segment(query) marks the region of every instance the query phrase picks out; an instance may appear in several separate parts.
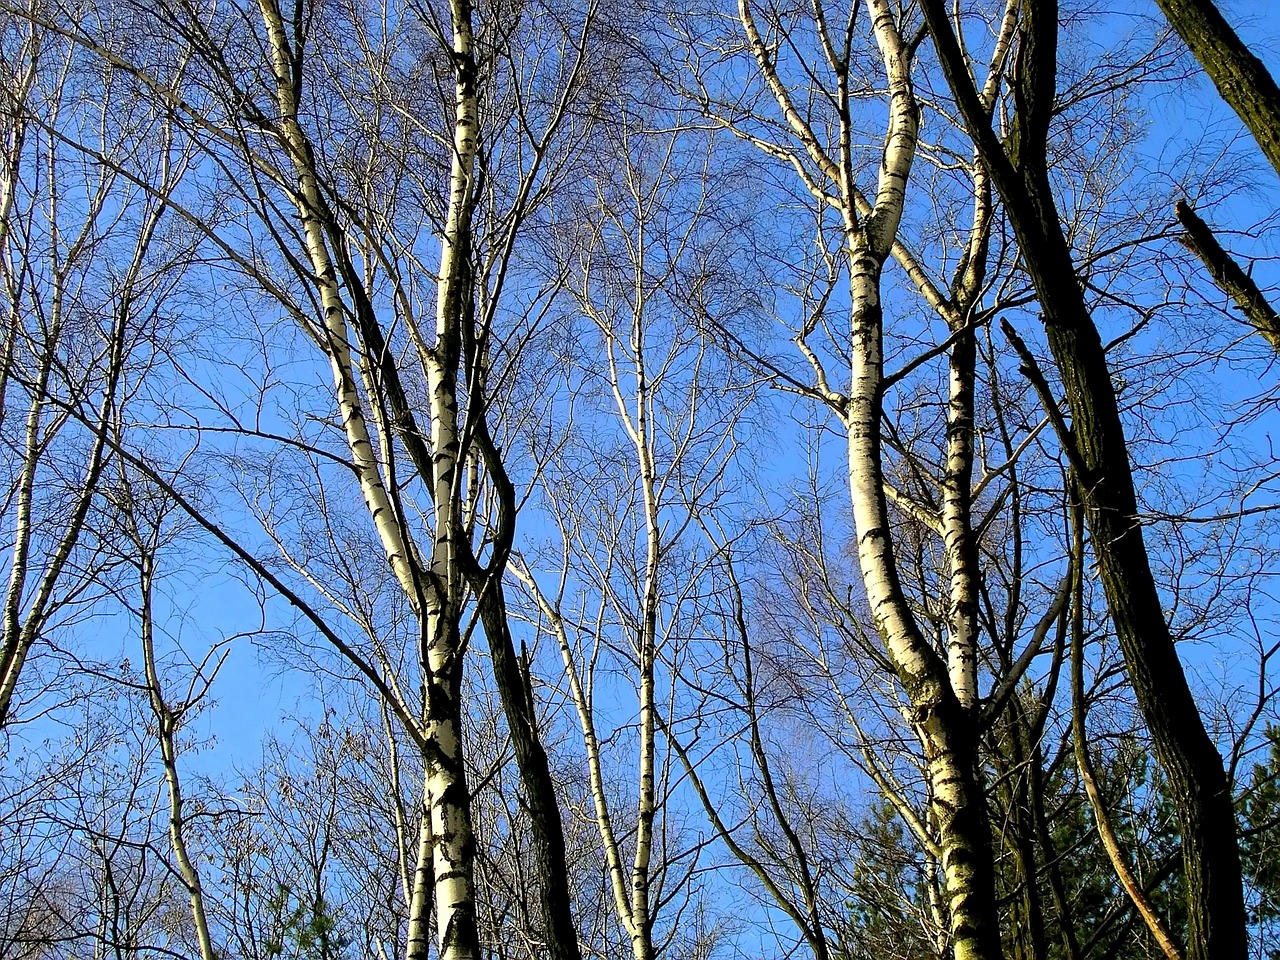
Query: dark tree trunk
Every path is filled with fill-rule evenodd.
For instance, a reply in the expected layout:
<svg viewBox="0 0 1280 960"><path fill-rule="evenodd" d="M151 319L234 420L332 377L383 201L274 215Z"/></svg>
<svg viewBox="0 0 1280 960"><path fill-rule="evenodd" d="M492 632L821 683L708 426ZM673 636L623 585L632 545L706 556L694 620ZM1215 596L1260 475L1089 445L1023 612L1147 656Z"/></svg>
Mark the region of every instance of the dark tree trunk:
<svg viewBox="0 0 1280 960"><path fill-rule="evenodd" d="M1181 241L1201 260L1219 288L1233 299L1248 322L1280 353L1280 317L1251 277L1218 242L1212 230L1185 201L1179 200L1175 205L1176 218L1186 231Z"/></svg>
<svg viewBox="0 0 1280 960"><path fill-rule="evenodd" d="M1016 116L1008 152L997 138L975 90L942 0L921 0L947 78L971 134L978 143L1002 197L1041 306L1048 341L1066 391L1083 477L1086 515L1099 574L1135 694L1172 792L1180 823L1189 920L1188 943L1191 960L1222 960L1247 956L1248 938L1233 804L1221 758L1205 728L1183 672L1152 572L1137 514L1136 492L1117 400L1099 333L1087 308L1053 198L1047 168L1047 138L1056 78L1057 4L1051 0L1024 1L1022 36L1014 84Z"/></svg>
<svg viewBox="0 0 1280 960"><path fill-rule="evenodd" d="M1264 65L1240 39L1211 0L1155 0L1169 22L1210 76L1223 100L1234 110L1249 129L1274 168L1280 173L1280 89Z"/></svg>
<svg viewBox="0 0 1280 960"><path fill-rule="evenodd" d="M572 911L566 860L566 851L559 805L546 754L539 735L527 678L514 648L500 585L495 578L480 594L480 611L490 648L494 676L506 717L532 827L532 842L546 941L540 954L552 960L580 960L580 951Z"/></svg>

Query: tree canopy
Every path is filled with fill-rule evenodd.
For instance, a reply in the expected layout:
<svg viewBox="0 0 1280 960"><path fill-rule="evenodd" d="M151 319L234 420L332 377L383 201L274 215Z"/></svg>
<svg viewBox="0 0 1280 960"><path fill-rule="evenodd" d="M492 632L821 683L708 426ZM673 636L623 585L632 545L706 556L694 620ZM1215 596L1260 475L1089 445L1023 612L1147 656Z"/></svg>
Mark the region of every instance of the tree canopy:
<svg viewBox="0 0 1280 960"><path fill-rule="evenodd" d="M345 960L862 958L1276 960L1280 926L1280 640L1280 452L1275 448L1280 116L1267 24L1209 0L1130 0L1111 6L1053 0L737 0L737 4L522 0L0 0L0 214L3 645L0 649L0 959Z"/></svg>

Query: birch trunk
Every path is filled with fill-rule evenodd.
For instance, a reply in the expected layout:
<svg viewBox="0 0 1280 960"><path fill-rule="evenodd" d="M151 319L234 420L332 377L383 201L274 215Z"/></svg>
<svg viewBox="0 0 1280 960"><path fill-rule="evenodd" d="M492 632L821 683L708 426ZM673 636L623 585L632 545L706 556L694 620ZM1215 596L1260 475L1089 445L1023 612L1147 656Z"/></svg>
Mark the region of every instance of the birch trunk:
<svg viewBox="0 0 1280 960"><path fill-rule="evenodd" d="M966 125L984 157L1004 204L1041 305L1048 342L1061 376L1072 419L1072 454L1081 464L1080 486L1099 576L1136 697L1170 787L1180 825L1188 914L1188 956L1193 960L1245 957L1249 948L1233 799L1222 759L1204 725L1180 663L1145 546L1125 433L1103 343L1077 280L1072 254L1059 216L1048 171L1048 137L1056 93L1058 6L1053 0L1022 1L1022 35L1015 68L1016 110L1010 153L992 128L990 115L978 95L942 0L922 0L922 7L944 71Z"/></svg>
<svg viewBox="0 0 1280 960"><path fill-rule="evenodd" d="M441 960L473 960L480 956L476 915L474 875L475 843L463 759L459 686L461 648L457 622L442 612L428 615L428 646L427 711L424 725L428 747L426 753L426 786L430 801L430 824L438 955Z"/></svg>
<svg viewBox="0 0 1280 960"><path fill-rule="evenodd" d="M473 198L472 183L478 116L470 4L462 0L452 3L455 106L449 201L438 276L436 344L426 351L432 442L432 475L427 479L433 495L433 543L426 583L420 578L411 545L385 484L361 403L349 339L347 312L326 235L326 203L320 190L311 146L299 123L294 53L277 0L258 0L269 39L277 90L280 136L293 165L296 182L294 195L324 315L324 343L333 371L336 395L346 440L368 510L391 567L420 619L425 682L424 759L436 925L440 960L474 960L479 954L473 871L475 850L461 739L460 675L463 650L459 629L463 589L460 561L458 404L456 371L460 356L460 327L470 303L469 240ZM411 907L418 906L409 948L420 955L423 936L422 904L427 902L420 862Z"/></svg>
<svg viewBox="0 0 1280 960"><path fill-rule="evenodd" d="M874 203L863 201L853 180L849 64L827 43L826 55L839 80L839 157L831 157L792 99L775 66L775 56L755 24L749 0L739 0L739 15L756 63L788 126L816 167L838 193L845 234L851 305L851 378L849 394L839 403L847 439L849 480L860 571L874 623L911 705L911 719L924 748L927 775L939 837L952 947L956 960L991 960L1001 955L990 833L984 791L979 778L976 667L973 624L976 611L976 585L969 516L972 414L972 361L963 335L953 353L944 537L951 566L951 625L948 659L941 657L922 633L911 610L898 573L883 477L881 423L884 399L882 269L895 244L918 137L919 112L911 80L911 49L900 34L894 6L886 0L869 0L867 7L889 87L889 121ZM985 226L975 232L974 267L980 280ZM805 183L820 203L829 203L829 192L808 176ZM963 276L958 284L970 304L980 285ZM964 324L969 319L944 302L949 325Z"/></svg>
<svg viewBox="0 0 1280 960"><path fill-rule="evenodd" d="M654 960L653 917L649 886L656 802L655 791L656 732L655 669L659 608L659 570L662 554L662 534L658 516L658 490L650 420L651 394L646 363L644 283L644 232L638 240L636 299L633 305L632 343L635 355L633 372L636 382L634 417L627 414L626 404L620 403L619 412L631 434L636 449L644 511L646 552L637 648L639 672L639 738L636 845L631 878L632 951L634 960ZM621 398L616 372L614 376L615 395Z"/></svg>
<svg viewBox="0 0 1280 960"><path fill-rule="evenodd" d="M1001 957L990 834L984 792L978 776L977 725L968 705L977 701L970 628L972 579L954 578L963 603L958 612L965 655L955 657L951 673L921 632L910 609L897 571L881 461L881 421L883 410L883 311L880 295L881 269L893 246L915 150L919 121L905 45L899 34L891 5L881 0L868 3L890 88L890 122L874 208L859 226L848 213L848 253L852 310L852 377L845 418L848 441L849 472L860 569L873 619L912 705L912 717L924 746L934 814L939 832L953 952L956 960ZM966 387L963 372L952 366L961 383L953 386L950 438L949 463L953 491L965 473ZM968 576L964 528L968 485L951 507L948 546L960 571Z"/></svg>
<svg viewBox="0 0 1280 960"><path fill-rule="evenodd" d="M457 511L461 500L460 449L456 369L461 355L461 327L471 308L470 235L474 202L473 179L478 129L478 108L471 4L466 0L452 0L452 57L455 85L453 144L448 205L438 274L436 343L425 358L430 399L433 468L434 532L428 599L423 636L426 679L427 792L430 798L437 933L440 960L475 960L479 957L474 878L475 843L462 753L460 688L463 648L459 631L463 587L460 568L463 527Z"/></svg>
<svg viewBox="0 0 1280 960"><path fill-rule="evenodd" d="M187 822L184 812L184 801L177 763L176 733L181 720L182 710L171 707L164 698L155 658L153 606L154 560L148 545L141 542L142 536L135 536L141 553L139 569L140 610L144 671L152 713L156 722L165 782L169 800L169 835L179 877L187 891L201 960L217 960L218 955L212 944L200 874L186 844Z"/></svg>
<svg viewBox="0 0 1280 960"><path fill-rule="evenodd" d="M655 595L657 571L656 512L646 503L648 534L650 538L646 568L639 650L639 739L636 844L631 876L632 953L635 960L654 960L653 908L650 902L650 874L656 806L655 783L656 741L655 667L657 604Z"/></svg>
<svg viewBox="0 0 1280 960"><path fill-rule="evenodd" d="M942 491L942 516L944 545L950 573L950 592L948 618L948 665L951 685L961 706L971 711L978 705L977 658L976 644L978 603L978 559L971 519L971 501L973 457L974 385L977 338L971 329L960 333L951 353L949 368L949 395L947 415L947 452Z"/></svg>
<svg viewBox="0 0 1280 960"><path fill-rule="evenodd" d="M417 855L407 904L408 912L408 922L406 956L410 960L427 960L430 954L431 937L430 927L433 904L434 878L432 857L433 839L429 797L424 797L418 833Z"/></svg>
<svg viewBox="0 0 1280 960"><path fill-rule="evenodd" d="M261 13L267 30L277 93L280 138L292 164L296 182L293 199L301 220L308 254L323 313L324 346L332 371L339 413L352 462L368 510L390 566L412 603L420 594L408 546L394 508L388 496L362 407L352 356L347 321L347 308L342 298L338 278L326 238L322 212L327 207L319 186L311 146L298 121L298 94L294 78L294 53L277 0L258 0Z"/></svg>
<svg viewBox="0 0 1280 960"><path fill-rule="evenodd" d="M972 482L974 451L974 420L977 334L972 325L986 271L992 204L989 177L980 156L974 156L972 168L974 204L969 243L954 279L951 304L942 313L955 339L949 358L946 458L942 481L942 534L949 571L948 666L951 685L962 707L974 711L978 704L977 651L979 568L977 542L972 526ZM1013 22L1007 18L993 62L992 78L998 77ZM983 97L988 103L995 99L996 90L994 80Z"/></svg>
<svg viewBox="0 0 1280 960"><path fill-rule="evenodd" d="M874 621L911 702L912 718L923 743L935 819L939 833L953 951L957 960L987 960L1001 956L990 837L985 798L977 772L977 723L953 690L946 666L923 637L908 607L896 569L881 463L882 312L879 301L879 266L868 252L855 260L853 382L846 419L850 479L859 563Z"/></svg>

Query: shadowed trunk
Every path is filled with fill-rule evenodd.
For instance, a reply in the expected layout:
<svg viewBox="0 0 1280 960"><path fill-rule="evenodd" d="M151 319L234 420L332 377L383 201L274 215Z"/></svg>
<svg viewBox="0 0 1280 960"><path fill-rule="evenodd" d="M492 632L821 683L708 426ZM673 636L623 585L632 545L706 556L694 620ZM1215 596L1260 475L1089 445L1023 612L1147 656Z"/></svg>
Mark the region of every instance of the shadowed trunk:
<svg viewBox="0 0 1280 960"><path fill-rule="evenodd" d="M502 592L496 582L480 593L480 611L490 648L494 677L508 725L532 826L532 843L538 890L547 936L539 954L553 960L579 960L580 954L569 889L565 845L559 805L546 754L539 735L527 675L521 668L512 639Z"/></svg>
<svg viewBox="0 0 1280 960"><path fill-rule="evenodd" d="M1210 76L1223 100L1235 111L1248 128L1274 168L1280 173L1280 89L1264 65L1240 39L1211 0L1155 0L1169 22Z"/></svg>
<svg viewBox="0 0 1280 960"><path fill-rule="evenodd" d="M1246 957L1248 944L1234 810L1222 760L1206 730L1180 663L1152 571L1137 513L1135 485L1117 399L1100 336L1087 307L1055 204L1047 168L1047 138L1053 108L1057 63L1057 3L1024 1L1022 38L1015 71L1015 118L1007 152L992 130L990 115L983 109L941 0L923 0L922 6L949 83L969 130L982 150L1003 200L1042 309L1048 342L1062 378L1071 415L1088 525L1098 570L1134 692L1169 784L1180 822L1189 922L1189 956L1194 960Z"/></svg>

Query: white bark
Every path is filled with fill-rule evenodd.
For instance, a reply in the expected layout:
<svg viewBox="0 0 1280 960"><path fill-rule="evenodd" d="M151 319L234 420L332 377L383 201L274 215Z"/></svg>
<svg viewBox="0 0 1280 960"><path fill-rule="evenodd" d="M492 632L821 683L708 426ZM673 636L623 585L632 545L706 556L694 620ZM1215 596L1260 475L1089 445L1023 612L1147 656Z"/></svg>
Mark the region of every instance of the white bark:
<svg viewBox="0 0 1280 960"><path fill-rule="evenodd" d="M948 442L942 506L945 550L950 570L950 586L947 646L949 679L954 692L963 708L973 709L979 701L976 641L978 589L971 529L971 483L973 452L972 430L973 418L973 333L967 333L952 353L949 375L949 395L947 419Z"/></svg>
<svg viewBox="0 0 1280 960"><path fill-rule="evenodd" d="M901 215L918 132L918 117L905 50L888 0L871 0L869 6L890 87L890 121L874 207L860 227L854 219L852 197L845 197L852 317L851 385L846 414L850 483L860 568L873 619L912 702L914 718L925 749L928 777L941 836L942 864L956 957L987 957L995 930L974 931L975 918L981 928L994 925L994 903L977 902L993 894L979 878L991 865L976 863L986 828L980 789L975 781L976 745L968 731L953 726L963 718L947 706L959 700L959 691L952 689L946 669L918 627L899 581L882 474L880 425L883 382L883 310L880 298L880 272L885 258L891 251ZM960 680L967 685L968 663L961 661Z"/></svg>
<svg viewBox="0 0 1280 960"><path fill-rule="evenodd" d="M963 708L972 709L978 705L977 650L978 573L971 517L972 500L975 334L971 326L985 276L988 234L993 211L991 183L986 165L976 150L971 166L974 196L973 213L969 239L953 288L951 301L940 312L956 339L951 351L947 416L947 453L942 488L943 539L950 575L947 648L948 670L952 687ZM1002 66L1011 46L1017 19L1017 0L1008 0L982 95L984 104L993 105L999 90Z"/></svg>
<svg viewBox="0 0 1280 960"><path fill-rule="evenodd" d="M850 391L841 408L847 437L849 481L860 571L873 620L914 709L912 718L925 749L927 771L939 833L956 957L987 957L998 944L989 862L983 864L986 827L982 793L976 781L976 742L968 725L963 702L976 703L976 660L970 657L973 640L967 606L958 620L954 674L919 629L898 576L882 466L880 424L885 386L880 276L886 258L895 251L906 263L908 273L934 306L948 304L896 239L918 137L919 114L910 76L911 52L899 32L894 5L887 0L867 0L873 31L889 84L889 123L873 203L859 196L852 169L852 131L847 68L828 40L824 48L839 81L837 161L796 106L752 17L748 0L740 0L739 11L750 50L787 124L822 177L838 191L835 197L798 163L794 164L820 204L835 206L843 217L851 303ZM953 534L970 535L965 511L967 488L940 520L956 546L968 543ZM967 427L961 403L953 413L956 462L952 466L956 481L967 484L959 469L968 454L960 442ZM959 564L958 596L967 601L976 589L970 570Z"/></svg>
<svg viewBox="0 0 1280 960"><path fill-rule="evenodd" d="M845 418L848 441L849 476L860 569L874 621L898 670L914 677L928 674L933 654L916 625L900 585L894 557L880 457L880 422L883 375L883 313L880 298L880 275L885 257L889 254L903 210L905 186L914 157L919 118L901 40L890 5L883 0L869 3L877 39L890 81L890 125L883 156L875 205L860 228L852 196L846 193L844 206L853 322L850 390Z"/></svg>
<svg viewBox="0 0 1280 960"><path fill-rule="evenodd" d="M347 312L326 236L327 208L318 184L312 149L300 125L289 35L276 0L258 0L269 38L277 86L280 136L293 162L297 185L294 195L324 314L325 347L332 367L339 409L349 449L367 507L391 567L421 621L426 694L424 723L427 819L420 837L430 843L439 960L472 960L478 952L473 871L474 843L463 763L458 682L462 651L459 622L463 584L457 539L461 532L458 519L460 452L456 371L460 353L460 328L471 297L468 257L478 113L470 4L463 0L451 3L456 98L449 201L438 276L436 344L424 351L430 398L433 475L427 479L435 501L429 577L419 579L414 549L385 485L363 411L348 339ZM411 936L410 950L420 950L423 931L422 904L427 903L420 860L411 901L411 915L419 916Z"/></svg>
<svg viewBox="0 0 1280 960"><path fill-rule="evenodd" d="M407 960L426 960L430 952L430 926L434 879L432 860L433 839L429 796L424 796L418 833L417 851L408 903Z"/></svg>
<svg viewBox="0 0 1280 960"><path fill-rule="evenodd" d="M456 371L461 348L461 326L471 308L470 241L474 167L478 130L478 104L470 3L466 0L452 0L455 106L449 198L437 284L437 340L426 358L433 444L434 540L431 562L432 583L425 626L427 677L427 789L430 799L438 947L441 960L471 960L478 955L474 877L475 842L463 766L458 681L462 651L458 623L462 585L457 538L463 533L457 512L462 495Z"/></svg>
<svg viewBox="0 0 1280 960"><path fill-rule="evenodd" d="M288 33L276 0L258 0L268 36L277 89L279 135L293 165L297 185L292 198L302 220L305 242L323 312L324 344L333 375L338 408L352 462L368 510L390 566L414 607L420 594L409 544L387 492L362 408L352 357L347 324L347 307L342 298L322 219L325 203L319 187L310 144L298 121L298 101L293 79L292 53Z"/></svg>
<svg viewBox="0 0 1280 960"><path fill-rule="evenodd" d="M616 354L617 345L608 318L592 313L605 337L612 389L621 422L635 447L645 519L646 552L638 615L639 633L634 639L638 670L637 687L639 706L637 741L637 816L635 850L628 882L611 817L591 699L584 686L561 611L547 597L527 570L513 568L531 593L555 635L584 738L592 797L616 910L629 939L634 960L651 960L655 955L652 933L654 917L650 897L650 875L657 800L655 787L657 714L654 670L656 658L660 590L658 575L662 552L661 531L658 514L659 486L652 448L650 417L651 396L644 363L642 307L638 309L631 333L636 387L634 399L625 397Z"/></svg>
<svg viewBox="0 0 1280 960"><path fill-rule="evenodd" d="M654 953L652 938L653 915L648 892L656 805L655 790L656 733L655 672L660 592L658 577L662 551L661 530L658 517L658 489L651 433L650 408L653 401L645 362L646 306L644 255L645 238L642 225L637 241L635 300L632 305L632 344L634 353L635 415L629 427L636 449L645 521L646 554L637 647L639 674L639 738L636 846L631 879L632 946L634 960L652 960ZM620 404L619 415L627 420L626 404ZM620 397L620 386L614 374L614 394Z"/></svg>
<svg viewBox="0 0 1280 960"><path fill-rule="evenodd" d="M35 637L34 631L24 630L22 607L32 540L32 499L41 448L41 426L46 403L45 396L61 326L62 311L60 297L55 297L52 307L49 339L41 358L24 429L23 460L17 491L17 506L12 536L14 544L3 616L3 648L0 654L0 727L8 720L10 705L25 661Z"/></svg>

